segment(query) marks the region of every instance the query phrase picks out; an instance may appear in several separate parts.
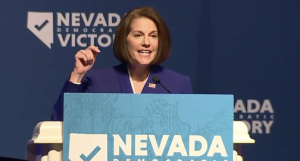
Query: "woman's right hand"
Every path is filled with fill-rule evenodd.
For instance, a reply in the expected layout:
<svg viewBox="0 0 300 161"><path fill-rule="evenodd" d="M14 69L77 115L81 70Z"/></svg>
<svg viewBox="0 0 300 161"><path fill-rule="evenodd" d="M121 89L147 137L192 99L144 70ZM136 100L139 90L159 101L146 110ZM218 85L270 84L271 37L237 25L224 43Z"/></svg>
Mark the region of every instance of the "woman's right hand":
<svg viewBox="0 0 300 161"><path fill-rule="evenodd" d="M76 53L75 58L75 66L73 71L69 80L74 83L81 83L82 80L85 74L91 69L95 62L96 58L100 51L97 46L90 46L84 50L81 50Z"/></svg>

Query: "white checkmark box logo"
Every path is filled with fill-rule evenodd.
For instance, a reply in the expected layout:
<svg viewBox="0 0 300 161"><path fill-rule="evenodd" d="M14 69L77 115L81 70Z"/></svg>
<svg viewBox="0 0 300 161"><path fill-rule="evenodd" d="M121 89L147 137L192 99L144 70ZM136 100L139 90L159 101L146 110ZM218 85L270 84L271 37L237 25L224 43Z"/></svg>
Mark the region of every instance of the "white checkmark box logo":
<svg viewBox="0 0 300 161"><path fill-rule="evenodd" d="M70 134L69 155L69 159L72 161L82 161L86 160L91 161L99 161L99 160L103 161L107 161L107 135L105 134L80 134L72 133Z"/></svg>
<svg viewBox="0 0 300 161"><path fill-rule="evenodd" d="M51 12L28 12L27 19L27 28L36 36L46 45L51 49L51 44L53 44L53 13Z"/></svg>

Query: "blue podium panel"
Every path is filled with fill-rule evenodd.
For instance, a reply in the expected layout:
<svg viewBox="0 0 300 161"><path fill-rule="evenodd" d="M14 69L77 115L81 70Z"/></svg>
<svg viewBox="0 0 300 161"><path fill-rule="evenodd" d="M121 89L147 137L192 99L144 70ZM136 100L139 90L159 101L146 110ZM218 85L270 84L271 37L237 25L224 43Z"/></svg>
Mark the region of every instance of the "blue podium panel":
<svg viewBox="0 0 300 161"><path fill-rule="evenodd" d="M64 96L64 112L63 135L64 142L63 149L63 161L176 161L232 161L233 149L233 113L234 99L232 95L163 94L125 94L81 93L77 94L73 93L66 93Z"/></svg>

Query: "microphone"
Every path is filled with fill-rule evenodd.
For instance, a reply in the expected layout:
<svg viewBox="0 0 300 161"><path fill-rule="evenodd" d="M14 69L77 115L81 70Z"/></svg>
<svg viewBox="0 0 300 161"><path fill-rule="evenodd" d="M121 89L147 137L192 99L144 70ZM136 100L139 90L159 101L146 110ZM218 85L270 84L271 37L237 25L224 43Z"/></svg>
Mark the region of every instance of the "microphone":
<svg viewBox="0 0 300 161"><path fill-rule="evenodd" d="M160 79L156 76L153 76L152 79L154 82L159 84L169 93L171 93L161 82L160 84Z"/></svg>

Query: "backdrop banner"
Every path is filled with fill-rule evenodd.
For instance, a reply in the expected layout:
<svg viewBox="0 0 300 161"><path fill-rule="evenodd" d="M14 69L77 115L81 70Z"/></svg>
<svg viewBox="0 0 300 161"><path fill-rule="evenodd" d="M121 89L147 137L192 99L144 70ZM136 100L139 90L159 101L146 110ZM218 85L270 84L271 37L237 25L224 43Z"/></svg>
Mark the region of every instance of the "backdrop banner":
<svg viewBox="0 0 300 161"><path fill-rule="evenodd" d="M132 8L142 6L151 6L158 11L165 21L170 30L172 41L172 52L170 58L161 65L165 67L189 76L191 81L194 94L234 94L234 119L245 121L249 129L249 134L257 142L244 146L244 160L268 160L277 161L298 159L298 139L300 132L297 124L300 111L298 100L300 96L300 53L300 0L253 0L249 1L229 0L164 1L160 0L143 1L137 0L126 1L120 0L35 0L17 1L1 0L0 5L0 44L1 48L0 57L0 67L1 71L0 88L1 107L0 118L0 156L25 158L25 147L32 134L34 127L38 122L50 120L53 107L64 84L74 67L74 54L90 45L97 45L101 51L93 68L103 68L115 65L119 63L114 57L112 47L117 26L125 14Z"/></svg>
<svg viewBox="0 0 300 161"><path fill-rule="evenodd" d="M155 161L159 160L170 161L196 160L219 161L233 161L233 95L186 95L174 94L170 95L162 94L98 94L91 93L83 94L68 93L64 95L64 115L63 138L64 142L63 147L63 157L64 161L90 160L115 161L134 160Z"/></svg>

